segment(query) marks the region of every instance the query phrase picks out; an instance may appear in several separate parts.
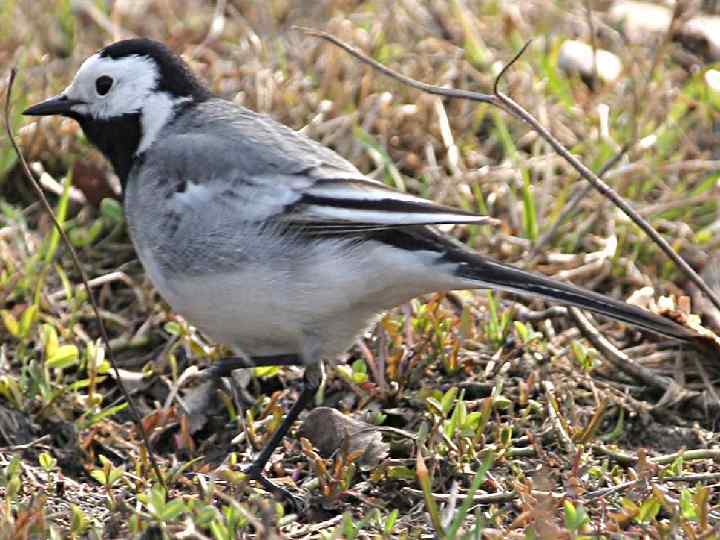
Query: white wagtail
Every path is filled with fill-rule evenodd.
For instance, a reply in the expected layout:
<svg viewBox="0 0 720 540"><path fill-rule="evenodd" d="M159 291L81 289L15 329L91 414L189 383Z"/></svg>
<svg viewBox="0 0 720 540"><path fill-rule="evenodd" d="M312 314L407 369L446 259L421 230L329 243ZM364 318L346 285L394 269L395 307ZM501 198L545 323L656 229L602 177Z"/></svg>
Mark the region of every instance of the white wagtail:
<svg viewBox="0 0 720 540"><path fill-rule="evenodd" d="M311 403L320 380L321 361L334 361L377 317L379 313L421 295L437 291L490 288L538 296L566 305L579 307L667 336L691 342L695 334L677 323L618 300L503 264L477 254L432 227L439 224L482 223L488 219L395 191L367 177L333 151L271 119L213 95L180 58L162 44L145 39L130 39L109 45L84 61L71 84L60 94L24 111L26 115L62 115L78 121L86 136L112 164L122 183L127 224L140 260L158 291L175 310L211 337L247 355L221 362L224 371L250 365L306 365L303 394L247 472L269 489L277 489L262 475L265 464L300 412Z"/></svg>

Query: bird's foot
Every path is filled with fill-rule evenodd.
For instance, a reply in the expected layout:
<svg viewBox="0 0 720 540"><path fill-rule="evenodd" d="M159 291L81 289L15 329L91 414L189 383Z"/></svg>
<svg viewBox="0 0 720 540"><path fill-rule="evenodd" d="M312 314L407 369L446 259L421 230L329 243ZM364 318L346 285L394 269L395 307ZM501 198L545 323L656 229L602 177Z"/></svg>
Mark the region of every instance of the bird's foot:
<svg viewBox="0 0 720 540"><path fill-rule="evenodd" d="M289 505L293 512L300 513L306 508L306 502L302 498L292 493L285 488L269 480L263 473L263 472L253 465L250 465L244 472L248 478L257 481L263 489L269 492Z"/></svg>
<svg viewBox="0 0 720 540"><path fill-rule="evenodd" d="M218 379L222 377L229 377L233 370L259 367L278 366L303 366L304 364L299 356L294 354L281 354L283 355L261 356L247 356L225 357L218 360L202 371L202 376L205 380L210 379Z"/></svg>

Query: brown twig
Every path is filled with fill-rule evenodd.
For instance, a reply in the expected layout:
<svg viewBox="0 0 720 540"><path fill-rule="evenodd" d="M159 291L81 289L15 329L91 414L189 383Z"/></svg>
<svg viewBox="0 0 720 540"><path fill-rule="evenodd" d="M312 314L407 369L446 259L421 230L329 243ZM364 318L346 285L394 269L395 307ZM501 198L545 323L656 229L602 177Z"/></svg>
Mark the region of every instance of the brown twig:
<svg viewBox="0 0 720 540"><path fill-rule="evenodd" d="M376 61L350 45L340 40L331 34L322 31L300 26L292 27L309 35L323 39L330 42L349 53L352 56L376 70L397 81L428 94L438 95L446 97L464 99L489 103L498 106L497 99L494 95L480 93L458 89L440 87L421 82L401 74Z"/></svg>
<svg viewBox="0 0 720 540"><path fill-rule="evenodd" d="M585 179L626 214L633 222L645 232L687 277L693 283L707 296L716 307L720 310L720 298L684 260L674 250L666 240L615 191L595 174L561 144L545 127L520 105L511 98L499 91L498 86L504 75L526 50L530 43L529 40L504 67L496 78L493 87L493 94L487 94L471 91L441 87L421 82L401 74L379 63L355 48L326 32L299 26L293 27L309 35L325 40L342 49L361 62L391 78L413 88L429 94L490 104L525 122L534 130Z"/></svg>
<svg viewBox="0 0 720 540"><path fill-rule="evenodd" d="M106 352L106 356L115 373L118 386L126 399L133 419L141 436L153 469L159 482L163 488L167 489L156 459L150 446L147 434L142 424L142 419L139 412L130 396L121 379L119 370L114 360L108 335L90 284L76 251L67 236L63 228L58 221L44 193L38 182L33 175L13 135L10 120L10 108L12 88L16 77L16 68L11 68L8 82L4 110L4 120L7 136L17 156L24 174L66 246L71 256L73 263L79 274L89 301L92 307Z"/></svg>
<svg viewBox="0 0 720 540"><path fill-rule="evenodd" d="M577 452L577 448L569 434L567 432L560 417L558 409L558 403L555 394L554 386L552 382L545 380L542 385L547 399L548 418L559 440L562 444L569 455L573 455Z"/></svg>
<svg viewBox="0 0 720 540"><path fill-rule="evenodd" d="M702 449L686 450L652 457L647 460L656 465L667 465L673 463L677 458L682 457L685 461L704 460L716 460L720 459L720 449L710 448L700 448ZM621 464L629 466L635 465L640 459L637 454L632 454L600 444L594 444L591 447L594 452L610 457L617 461Z"/></svg>
<svg viewBox="0 0 720 540"><path fill-rule="evenodd" d="M588 194L593 187L592 183L586 182L566 203L562 209L559 216L551 226L549 230L542 235L540 237L532 248L528 258L531 261L537 257L546 245L552 241L560 228L572 215L581 201L585 200ZM610 159L605 163L598 173L598 177L602 177L619 162L629 149L629 145L626 145Z"/></svg>
<svg viewBox="0 0 720 540"><path fill-rule="evenodd" d="M512 501L520 497L515 491L482 494L475 494L472 499L474 504L495 504ZM401 492L417 497L422 497L424 493L420 490L408 487L403 487ZM453 495L445 493L433 493L433 497L439 501L446 502L450 500ZM563 494L553 493L552 496L556 498L562 498ZM465 498L466 494L459 494L455 496L461 500ZM534 492L534 494L541 494L548 495L548 492Z"/></svg>
<svg viewBox="0 0 720 540"><path fill-rule="evenodd" d="M560 155L601 193L620 209L639 227L644 231L687 277L691 281L704 292L714 305L720 309L720 298L688 264L652 226L641 216L615 191L588 168L578 159L566 149L562 145L557 139L528 112L518 104L504 94L498 93L498 96L508 109L535 129L553 148Z"/></svg>
<svg viewBox="0 0 720 540"><path fill-rule="evenodd" d="M667 407L680 402L685 402L703 411L709 410L716 411L720 410L720 405L714 392L710 393L706 390L702 392L692 391L685 388L672 379L658 374L634 361L626 354L618 349L597 330L582 311L577 308L568 308L568 312L583 335L604 357L618 369L657 391L663 392L663 396L655 406L659 408Z"/></svg>
<svg viewBox="0 0 720 540"><path fill-rule="evenodd" d="M582 311L576 308L569 308L568 313L585 338L611 363L618 369L644 384L658 391L665 392L669 391L675 383L672 379L660 375L636 363L599 333Z"/></svg>

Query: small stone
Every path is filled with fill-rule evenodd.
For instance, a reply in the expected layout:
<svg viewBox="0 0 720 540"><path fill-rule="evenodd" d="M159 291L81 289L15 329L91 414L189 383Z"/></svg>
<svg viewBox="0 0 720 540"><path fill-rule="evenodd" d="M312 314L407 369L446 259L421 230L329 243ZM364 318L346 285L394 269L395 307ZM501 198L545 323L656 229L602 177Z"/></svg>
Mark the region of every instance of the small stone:
<svg viewBox="0 0 720 540"><path fill-rule="evenodd" d="M33 440L35 429L30 416L22 412L0 405L0 446L11 446L21 444L26 444Z"/></svg>
<svg viewBox="0 0 720 540"><path fill-rule="evenodd" d="M614 3L608 13L611 22L620 25L627 39L633 43L648 44L652 40L667 32L672 21L672 11L668 7L647 2L622 0Z"/></svg>
<svg viewBox="0 0 720 540"><path fill-rule="evenodd" d="M591 79L594 75L593 56L593 50L592 46L583 42L574 40L566 40L562 45L559 52L558 61L558 66L565 71L569 73L576 73L585 78ZM622 70L622 63L618 56L606 50L598 49L595 52L595 67L599 79L607 83L615 81L619 76Z"/></svg>
<svg viewBox="0 0 720 540"><path fill-rule="evenodd" d="M706 72L704 77L705 81L709 88L715 92L720 93L720 70L711 69Z"/></svg>
<svg viewBox="0 0 720 540"><path fill-rule="evenodd" d="M680 30L677 38L685 47L709 62L713 62L720 61L720 16L715 16L704 15L694 17L687 21Z"/></svg>
<svg viewBox="0 0 720 540"><path fill-rule="evenodd" d="M358 450L365 450L358 461L362 469L366 470L376 467L387 454L390 445L383 442L381 434L377 427L345 415L334 409L327 407L317 407L306 416L299 430L299 435L308 439L317 450L322 457L327 458L343 448L347 448L348 452L352 453Z"/></svg>
<svg viewBox="0 0 720 540"><path fill-rule="evenodd" d="M147 12L150 7L150 0L116 0L113 6L114 12L123 17L140 17L142 14Z"/></svg>

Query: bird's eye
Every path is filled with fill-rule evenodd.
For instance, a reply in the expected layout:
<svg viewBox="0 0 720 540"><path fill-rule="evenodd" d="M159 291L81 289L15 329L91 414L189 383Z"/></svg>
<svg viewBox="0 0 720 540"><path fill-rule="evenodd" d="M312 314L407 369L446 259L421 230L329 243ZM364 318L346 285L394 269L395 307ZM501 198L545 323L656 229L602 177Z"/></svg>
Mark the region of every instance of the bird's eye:
<svg viewBox="0 0 720 540"><path fill-rule="evenodd" d="M101 75L103 76L98 77L95 82L97 94L102 96L107 94L112 86L114 81L111 77L106 75Z"/></svg>

